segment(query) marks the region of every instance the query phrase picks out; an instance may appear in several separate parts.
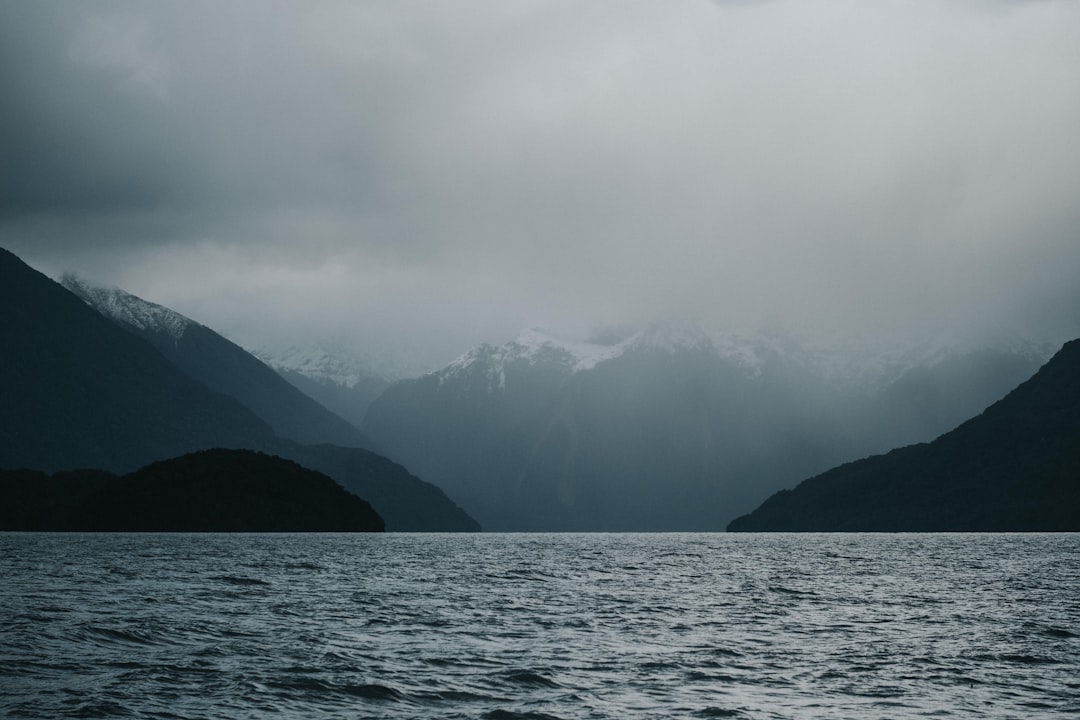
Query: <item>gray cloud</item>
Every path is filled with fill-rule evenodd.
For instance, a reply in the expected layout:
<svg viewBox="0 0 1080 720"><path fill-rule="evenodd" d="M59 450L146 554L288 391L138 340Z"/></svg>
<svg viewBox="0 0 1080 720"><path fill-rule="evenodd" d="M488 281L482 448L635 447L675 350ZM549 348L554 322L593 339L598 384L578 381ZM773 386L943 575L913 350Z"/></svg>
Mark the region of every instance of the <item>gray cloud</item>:
<svg viewBox="0 0 1080 720"><path fill-rule="evenodd" d="M0 134L0 242L49 272L75 268L172 306L246 339L273 333L353 335L373 343L425 344L444 354L481 339L497 341L532 323L570 331L678 314L740 329L772 320L822 330L909 329L927 323L998 322L1063 334L1080 332L1080 208L1080 7L1060 2L1003 3L803 2L762 3L649 2L289 3L0 2Z"/></svg>

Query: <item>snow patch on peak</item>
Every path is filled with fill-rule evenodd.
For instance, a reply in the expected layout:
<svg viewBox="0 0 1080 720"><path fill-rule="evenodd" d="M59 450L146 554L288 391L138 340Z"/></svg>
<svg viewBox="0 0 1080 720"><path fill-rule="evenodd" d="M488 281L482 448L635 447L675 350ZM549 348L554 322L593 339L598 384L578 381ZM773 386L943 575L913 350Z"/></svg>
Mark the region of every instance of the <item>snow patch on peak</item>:
<svg viewBox="0 0 1080 720"><path fill-rule="evenodd" d="M485 343L470 350L436 373L441 384L452 378L468 373L478 372L483 373L490 391L506 389L506 369L510 364L523 363L533 366L543 364L558 371L570 374L590 370L600 363L619 356L626 350L625 342L615 345L604 345L561 338L537 328L531 328L524 331L513 341L497 346Z"/></svg>
<svg viewBox="0 0 1080 720"><path fill-rule="evenodd" d="M261 360L278 371L293 371L311 379L352 388L364 380L376 379L390 382L404 376L393 368L380 363L374 358L363 352L346 347L341 343L328 341L305 345L291 345L275 348L263 347L250 351Z"/></svg>
<svg viewBox="0 0 1080 720"><path fill-rule="evenodd" d="M619 356L625 351L625 342L612 345L607 345L583 341L570 340L553 335L542 330L533 328L525 331L514 341L507 346L520 357L534 363L544 360L561 360L573 373L590 370L600 363Z"/></svg>
<svg viewBox="0 0 1080 720"><path fill-rule="evenodd" d="M531 366L543 364L569 375L592 370L602 363L619 357L629 352L653 352L674 353L688 350L714 352L716 348L710 338L695 325L655 325L634 333L617 342L571 340L538 328L531 328L524 331L514 340L499 346L483 344L468 351L437 373L440 384L466 373L479 372L485 375L490 391L506 389L506 368L513 363L525 363Z"/></svg>
<svg viewBox="0 0 1080 720"><path fill-rule="evenodd" d="M144 331L164 332L175 341L179 341L190 327L198 323L164 306L144 300L117 287L100 287L91 285L75 274L67 273L62 276L60 281L63 286L99 312L119 323L126 324Z"/></svg>
<svg viewBox="0 0 1080 720"><path fill-rule="evenodd" d="M701 351L712 352L716 350L715 344L705 331L695 324L689 323L665 323L651 326L623 342L637 350L646 350L671 354L684 351Z"/></svg>

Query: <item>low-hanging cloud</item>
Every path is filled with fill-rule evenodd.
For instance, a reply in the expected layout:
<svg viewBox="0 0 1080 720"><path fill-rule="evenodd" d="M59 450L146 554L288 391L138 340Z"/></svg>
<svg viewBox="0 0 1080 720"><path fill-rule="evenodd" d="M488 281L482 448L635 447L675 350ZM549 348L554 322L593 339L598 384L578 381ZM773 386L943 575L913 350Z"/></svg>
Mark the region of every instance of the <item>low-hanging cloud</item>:
<svg viewBox="0 0 1080 720"><path fill-rule="evenodd" d="M326 333L389 344L431 337L441 353L538 323L570 332L675 315L742 330L768 321L832 331L990 321L1061 334L1080 331L1080 142L1080 6L1061 2L999 3L775 2L285 3L0 3L0 85L7 109L0 116L0 242L49 272L74 269L176 307L242 338Z"/></svg>

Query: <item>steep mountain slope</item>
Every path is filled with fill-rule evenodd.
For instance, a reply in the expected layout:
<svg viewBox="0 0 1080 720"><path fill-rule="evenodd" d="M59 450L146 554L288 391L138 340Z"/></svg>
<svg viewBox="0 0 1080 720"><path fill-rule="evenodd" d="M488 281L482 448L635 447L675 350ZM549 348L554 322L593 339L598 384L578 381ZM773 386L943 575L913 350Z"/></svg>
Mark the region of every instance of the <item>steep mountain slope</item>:
<svg viewBox="0 0 1080 720"><path fill-rule="evenodd" d="M0 249L0 345L3 349L3 371L0 375L0 467L25 467L48 471L81 467L96 467L114 471L130 471L151 461L214 446L268 448L275 439L271 428L235 399L211 391L175 367L146 342L119 328L52 280L34 270L6 250Z"/></svg>
<svg viewBox="0 0 1080 720"><path fill-rule="evenodd" d="M382 531L384 523L369 504L325 476L285 459L251 451L215 449L154 463L122 477L101 471L69 471L51 476L32 471L0 471L0 530L191 532L333 532Z"/></svg>
<svg viewBox="0 0 1080 720"><path fill-rule="evenodd" d="M730 523L730 531L1080 531L1080 340L1067 343L1036 375L976 417L927 444L914 445L840 466L772 496L753 512Z"/></svg>
<svg viewBox="0 0 1080 720"><path fill-rule="evenodd" d="M779 488L851 458L882 451L900 441L922 440L948 428L940 424L985 406L1034 372L1038 361L1008 353L923 353L902 366L895 357L881 362L870 380L842 367L842 359L862 370L868 362L812 350L782 335L713 339L692 325L663 325L593 343L568 342L533 330L504 346L479 346L439 372L394 385L371 405L362 428L378 449L446 489L489 530L717 530ZM948 380L953 375L981 378L970 388L960 388Z"/></svg>
<svg viewBox="0 0 1080 720"><path fill-rule="evenodd" d="M475 532L481 530L480 524L459 507L439 488L412 475L407 469L378 454L359 448L348 448L329 445L309 446L292 445L279 448L281 454L309 467L329 475L348 490L370 502L385 521L387 530L402 532Z"/></svg>
<svg viewBox="0 0 1080 720"><path fill-rule="evenodd" d="M75 275L67 274L60 280L64 287L125 329L147 340L175 365L209 388L238 400L270 425L277 435L302 443L331 443L349 446L361 446L365 443L358 429L322 406L242 348L210 329L166 307L148 302L117 288L92 287Z"/></svg>
<svg viewBox="0 0 1080 720"><path fill-rule="evenodd" d="M210 448L243 448L257 450L328 468L325 472L347 488L362 488L387 506L388 529L475 531L478 526L439 489L416 478L399 465L364 451L327 445L307 446L277 437L269 426L235 399L212 391L175 366L146 341L98 313L75 295L31 268L9 252L0 249L0 347L4 348L0 376L0 468L48 471L94 468L123 473L156 461Z"/></svg>

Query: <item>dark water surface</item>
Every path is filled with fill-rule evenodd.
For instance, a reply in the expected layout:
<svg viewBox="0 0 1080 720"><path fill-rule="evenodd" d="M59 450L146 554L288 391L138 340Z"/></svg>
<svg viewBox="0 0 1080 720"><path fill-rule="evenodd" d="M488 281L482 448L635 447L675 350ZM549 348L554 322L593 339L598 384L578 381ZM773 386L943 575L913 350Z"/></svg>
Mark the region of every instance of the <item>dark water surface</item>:
<svg viewBox="0 0 1080 720"><path fill-rule="evenodd" d="M309 718L924 718L1080 718L1080 535L600 535L124 535L0 534L0 717Z"/></svg>

